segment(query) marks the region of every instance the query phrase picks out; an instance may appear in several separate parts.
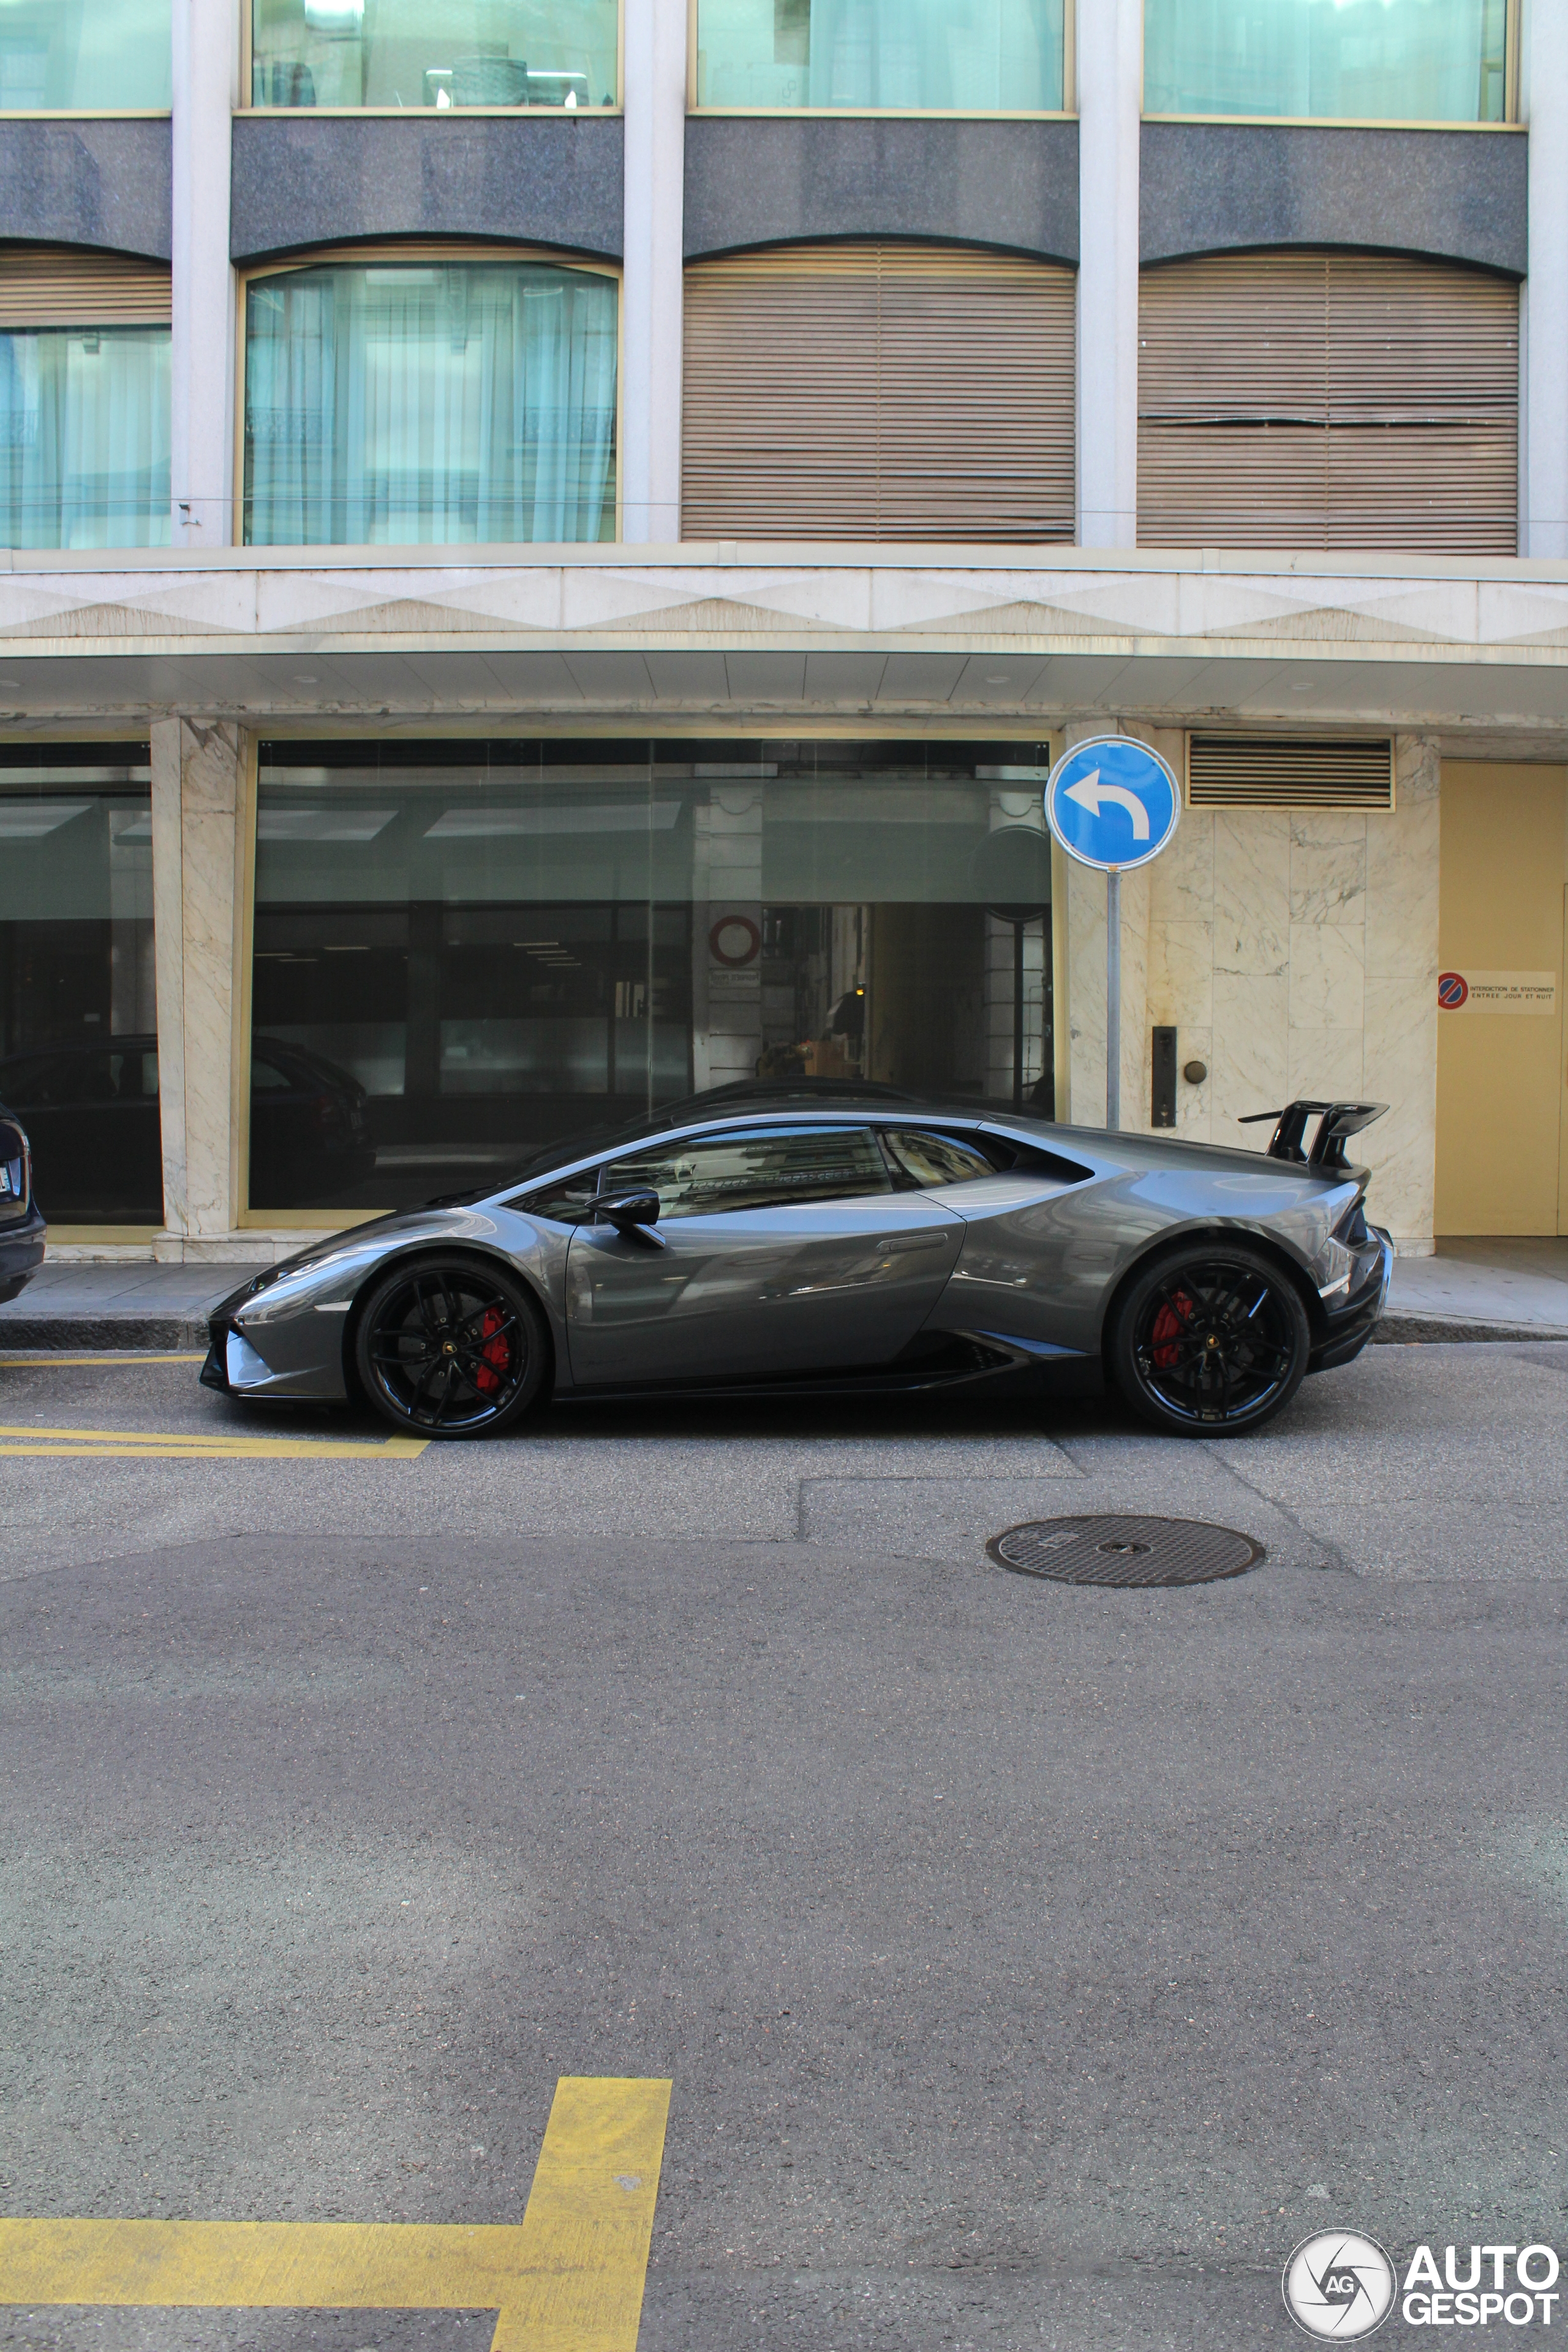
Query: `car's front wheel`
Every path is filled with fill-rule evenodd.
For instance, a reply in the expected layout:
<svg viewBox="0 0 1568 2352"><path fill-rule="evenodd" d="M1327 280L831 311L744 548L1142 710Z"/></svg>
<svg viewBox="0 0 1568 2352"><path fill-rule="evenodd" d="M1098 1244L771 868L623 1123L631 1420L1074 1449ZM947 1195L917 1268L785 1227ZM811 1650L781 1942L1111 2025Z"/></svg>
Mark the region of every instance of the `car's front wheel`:
<svg viewBox="0 0 1568 2352"><path fill-rule="evenodd" d="M548 1364L548 1339L542 1313L524 1286L500 1270L464 1258L418 1259L390 1272L366 1297L355 1337L355 1363L365 1393L379 1413L402 1433L443 1438L494 1433L521 1419L542 1388Z"/></svg>
<svg viewBox="0 0 1568 2352"><path fill-rule="evenodd" d="M1307 1370L1311 1338L1305 1307L1292 1281L1263 1255L1239 1244L1174 1252L1155 1260L1136 1277L1116 1310L1108 1342L1109 1369L1123 1398L1142 1418L1163 1431L1199 1436L1240 1434L1269 1421L1292 1398Z"/></svg>

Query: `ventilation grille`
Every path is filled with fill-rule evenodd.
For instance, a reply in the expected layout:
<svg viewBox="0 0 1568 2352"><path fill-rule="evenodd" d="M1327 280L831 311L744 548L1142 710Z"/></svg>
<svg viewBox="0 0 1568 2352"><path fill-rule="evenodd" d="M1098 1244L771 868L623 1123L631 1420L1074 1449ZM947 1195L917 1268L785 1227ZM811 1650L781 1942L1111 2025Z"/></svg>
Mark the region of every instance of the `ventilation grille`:
<svg viewBox="0 0 1568 2352"><path fill-rule="evenodd" d="M683 510L686 539L1030 542L1071 541L1074 537L1074 272L1058 266L954 247L862 242L794 247L697 262L686 271Z"/></svg>
<svg viewBox="0 0 1568 2352"><path fill-rule="evenodd" d="M1393 744L1388 738L1351 740L1305 740L1193 736L1188 748L1188 804L1194 808L1211 807L1392 809L1394 803Z"/></svg>
<svg viewBox="0 0 1568 2352"><path fill-rule="evenodd" d="M171 317L171 274L167 266L95 251L14 247L0 250L0 331L31 328L169 324Z"/></svg>

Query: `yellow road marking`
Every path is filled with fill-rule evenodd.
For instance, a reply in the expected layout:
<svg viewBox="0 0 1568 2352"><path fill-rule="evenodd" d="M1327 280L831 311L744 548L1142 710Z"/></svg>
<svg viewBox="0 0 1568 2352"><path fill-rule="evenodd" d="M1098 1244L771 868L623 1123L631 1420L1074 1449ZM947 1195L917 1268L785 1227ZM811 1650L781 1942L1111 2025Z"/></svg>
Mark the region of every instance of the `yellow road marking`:
<svg viewBox="0 0 1568 2352"><path fill-rule="evenodd" d="M491 2352L635 2352L672 2085L666 2080L565 2077L559 2082L521 2225L318 2224L149 2221L0 2220L0 2304L155 2307L498 2310Z"/></svg>
<svg viewBox="0 0 1568 2352"><path fill-rule="evenodd" d="M8 1354L0 1349L0 1370L17 1368L92 1367L134 1367L143 1365L204 1363L206 1358L201 1353L78 1354L52 1353L37 1355Z"/></svg>
<svg viewBox="0 0 1568 2352"><path fill-rule="evenodd" d="M189 1458L324 1459L407 1460L421 1455L432 1441L395 1437L383 1441L340 1441L251 1437L218 1432L151 1432L0 1424L0 1454L65 1456L136 1456Z"/></svg>

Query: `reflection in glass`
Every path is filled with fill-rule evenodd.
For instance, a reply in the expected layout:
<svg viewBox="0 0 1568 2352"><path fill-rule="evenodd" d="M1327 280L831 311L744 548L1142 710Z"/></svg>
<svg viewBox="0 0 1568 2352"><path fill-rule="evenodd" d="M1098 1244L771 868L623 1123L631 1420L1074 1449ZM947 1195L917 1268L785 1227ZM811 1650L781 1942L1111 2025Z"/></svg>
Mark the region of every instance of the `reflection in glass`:
<svg viewBox="0 0 1568 2352"><path fill-rule="evenodd" d="M410 109L603 107L617 103L618 0L253 0L251 100L254 106Z"/></svg>
<svg viewBox="0 0 1568 2352"><path fill-rule="evenodd" d="M0 1101L16 1113L32 1139L38 1203L53 1223L163 1223L156 1024L149 756L145 743L0 748Z"/></svg>
<svg viewBox="0 0 1568 2352"><path fill-rule="evenodd" d="M698 104L714 108L842 108L866 110L992 111L1058 110L1063 106L1063 0L698 0Z"/></svg>
<svg viewBox="0 0 1568 2352"><path fill-rule="evenodd" d="M245 415L245 541L251 544L436 544L595 541L614 538L617 288L610 276L531 262L450 262L320 268L262 278L247 289Z"/></svg>
<svg viewBox="0 0 1568 2352"><path fill-rule="evenodd" d="M1144 109L1149 114L1219 114L1411 121L1501 121L1506 112L1506 0L1144 0Z"/></svg>
<svg viewBox="0 0 1568 2352"><path fill-rule="evenodd" d="M172 100L171 0L0 0L0 111L61 110L86 113L169 110Z"/></svg>
<svg viewBox="0 0 1568 2352"><path fill-rule="evenodd" d="M0 543L9 547L73 549L154 546L170 543L170 330L160 326L106 327L82 330L28 330L0 332Z"/></svg>
<svg viewBox="0 0 1568 2352"><path fill-rule="evenodd" d="M313 1057L316 1108L260 1146L253 1089L250 1206L381 1208L492 1181L552 1139L633 1118L695 1091L763 1076L873 1080L1049 1109L1052 1095L1048 854L1037 781L1015 747L667 742L263 746L259 769L252 1052L270 1071L289 1053Z"/></svg>

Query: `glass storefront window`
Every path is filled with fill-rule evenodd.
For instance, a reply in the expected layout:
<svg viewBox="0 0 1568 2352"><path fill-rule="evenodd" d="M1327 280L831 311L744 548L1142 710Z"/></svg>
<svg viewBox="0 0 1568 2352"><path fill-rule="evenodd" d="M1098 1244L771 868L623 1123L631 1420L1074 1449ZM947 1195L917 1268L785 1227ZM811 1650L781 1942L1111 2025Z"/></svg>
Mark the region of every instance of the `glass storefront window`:
<svg viewBox="0 0 1568 2352"><path fill-rule="evenodd" d="M1039 806L1046 746L560 742L261 747L254 934L250 1209L374 1210L486 1182L552 1140L755 1075L858 1078L1051 1109L1050 859Z"/></svg>
<svg viewBox="0 0 1568 2352"><path fill-rule="evenodd" d="M251 102L254 106L412 109L605 107L618 103L618 0L251 0Z"/></svg>
<svg viewBox="0 0 1568 2352"><path fill-rule="evenodd" d="M1507 0L1145 0L1143 103L1145 113L1422 121L1501 122L1507 111Z"/></svg>
<svg viewBox="0 0 1568 2352"><path fill-rule="evenodd" d="M255 279L247 291L243 540L250 545L458 544L599 541L615 539L617 284L610 275L525 261L393 260L364 265L327 265Z"/></svg>
<svg viewBox="0 0 1568 2352"><path fill-rule="evenodd" d="M170 331L164 326L0 331L0 544L15 548L129 548L170 544Z"/></svg>
<svg viewBox="0 0 1568 2352"><path fill-rule="evenodd" d="M1055 111L1063 108L1063 0L698 0L697 104L716 109L825 109L986 111Z"/></svg>
<svg viewBox="0 0 1568 2352"><path fill-rule="evenodd" d="M172 101L171 0L0 0L0 110L96 113L169 110Z"/></svg>
<svg viewBox="0 0 1568 2352"><path fill-rule="evenodd" d="M38 1202L52 1223L161 1225L163 1207L158 1087L149 752L145 743L0 747L0 1102L16 1113L32 1139Z"/></svg>

